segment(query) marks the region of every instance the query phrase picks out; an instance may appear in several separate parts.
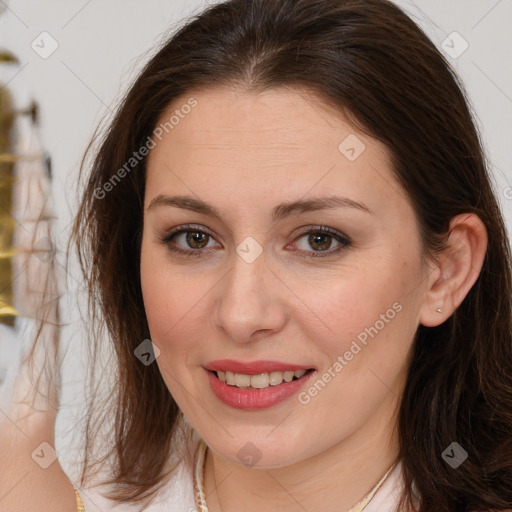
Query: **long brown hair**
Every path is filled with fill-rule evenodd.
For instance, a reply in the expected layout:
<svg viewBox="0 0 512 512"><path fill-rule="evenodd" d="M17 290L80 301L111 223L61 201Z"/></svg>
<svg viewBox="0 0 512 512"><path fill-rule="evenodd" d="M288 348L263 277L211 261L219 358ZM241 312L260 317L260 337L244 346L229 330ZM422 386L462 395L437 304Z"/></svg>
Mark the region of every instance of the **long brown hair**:
<svg viewBox="0 0 512 512"><path fill-rule="evenodd" d="M447 321L435 328L419 326L409 362L409 371L398 420L405 487L401 505L414 509L414 483L422 500L418 512L502 510L512 507L512 287L510 246L500 211L491 186L487 160L460 79L424 32L397 6L386 0L230 0L207 8L176 30L149 61L126 94L103 136L86 175L84 158L81 174L85 185L72 233L89 292L91 346L98 347L102 321L107 328L117 363L116 391L102 411L115 413L112 443L104 457L112 457L113 499L140 503L151 497L173 472L166 467L180 412L155 365L141 365L133 350L150 336L142 298L139 271L146 161L145 157L106 190L104 186L148 140L165 108L178 96L217 85L236 85L251 93L282 85L306 87L348 117L356 127L385 144L391 152L394 172L417 213L425 255L434 258L444 245L452 216L465 212L478 214L488 230L488 247L482 271L461 305ZM467 451L468 459L454 471L440 455L455 441ZM87 427L86 450L82 484L95 462L87 456L96 432L91 414ZM96 400L91 397L91 407L97 407Z"/></svg>

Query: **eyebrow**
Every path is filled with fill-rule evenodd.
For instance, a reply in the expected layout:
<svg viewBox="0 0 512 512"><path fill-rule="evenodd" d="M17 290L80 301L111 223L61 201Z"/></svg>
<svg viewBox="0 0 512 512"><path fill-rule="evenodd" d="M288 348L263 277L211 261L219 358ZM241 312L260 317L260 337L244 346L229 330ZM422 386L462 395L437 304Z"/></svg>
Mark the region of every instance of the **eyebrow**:
<svg viewBox="0 0 512 512"><path fill-rule="evenodd" d="M274 221L281 220L294 214L299 214L307 212L345 207L352 208L374 215L374 212L363 203L358 202L348 198L337 196L329 196L327 197L315 198L307 200L301 200L290 202L280 204L273 209L272 216ZM150 203L146 211L148 212L160 206L174 207L193 211L199 213L212 216L220 220L222 216L219 210L205 202L191 196L183 195L171 196L159 194Z"/></svg>

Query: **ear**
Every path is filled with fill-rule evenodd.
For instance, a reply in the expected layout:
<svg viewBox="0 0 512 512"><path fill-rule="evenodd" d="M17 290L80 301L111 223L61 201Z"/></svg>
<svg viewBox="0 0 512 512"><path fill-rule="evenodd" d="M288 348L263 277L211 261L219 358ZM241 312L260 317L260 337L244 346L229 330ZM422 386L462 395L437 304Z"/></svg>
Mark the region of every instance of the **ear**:
<svg viewBox="0 0 512 512"><path fill-rule="evenodd" d="M424 301L420 310L419 321L424 326L433 327L441 324L452 315L455 310L462 302L480 274L487 249L488 238L486 228L482 221L477 215L465 213L456 216L450 221L449 234L446 248L436 257L436 261L431 268L427 280L427 288L425 294Z"/></svg>

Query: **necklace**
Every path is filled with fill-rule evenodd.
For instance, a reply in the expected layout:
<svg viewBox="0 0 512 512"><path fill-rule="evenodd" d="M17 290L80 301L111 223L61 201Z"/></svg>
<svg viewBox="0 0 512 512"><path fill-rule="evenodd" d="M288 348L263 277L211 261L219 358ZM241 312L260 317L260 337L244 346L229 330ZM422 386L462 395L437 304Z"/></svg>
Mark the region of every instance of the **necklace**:
<svg viewBox="0 0 512 512"><path fill-rule="evenodd" d="M206 462L206 453L208 448L204 440L200 439L198 445L195 456L195 461L193 474L194 478L194 491L197 510L200 512L209 512L204 491L204 478ZM397 461L396 459L395 461L376 485L366 496L347 512L362 512L370 502L387 478L395 466Z"/></svg>

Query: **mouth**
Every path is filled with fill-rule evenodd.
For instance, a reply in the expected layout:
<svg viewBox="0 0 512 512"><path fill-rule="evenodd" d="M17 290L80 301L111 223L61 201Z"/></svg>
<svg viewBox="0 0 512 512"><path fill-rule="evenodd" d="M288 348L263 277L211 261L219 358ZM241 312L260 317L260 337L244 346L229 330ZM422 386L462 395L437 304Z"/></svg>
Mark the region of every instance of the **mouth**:
<svg viewBox="0 0 512 512"><path fill-rule="evenodd" d="M255 374L246 374L229 371L215 370L207 370L219 380L231 387L253 389L265 389L301 379L315 370L313 367L308 369L303 369L280 371L274 371Z"/></svg>
<svg viewBox="0 0 512 512"><path fill-rule="evenodd" d="M298 364L279 361L260 360L254 361L243 361L227 359L212 361L203 368L207 374L211 391L222 402L232 408L253 411L265 409L276 405L289 399L307 385L317 372L316 368Z"/></svg>

